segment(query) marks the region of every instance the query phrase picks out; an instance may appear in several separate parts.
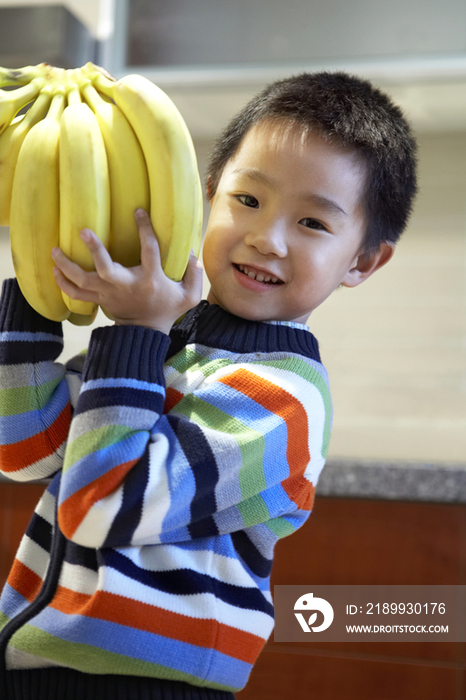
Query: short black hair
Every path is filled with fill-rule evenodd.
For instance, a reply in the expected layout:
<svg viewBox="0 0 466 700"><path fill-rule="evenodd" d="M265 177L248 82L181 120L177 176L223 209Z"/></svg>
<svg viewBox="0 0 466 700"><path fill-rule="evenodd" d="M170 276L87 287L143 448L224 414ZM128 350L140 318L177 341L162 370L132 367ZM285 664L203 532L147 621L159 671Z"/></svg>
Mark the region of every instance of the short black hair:
<svg viewBox="0 0 466 700"><path fill-rule="evenodd" d="M339 143L354 150L359 156L366 169L366 180L363 199L366 221L365 251L378 249L383 242L395 243L407 225L417 190L417 144L410 127L401 110L391 99L368 81L344 72L325 72L306 73L273 82L247 103L229 123L215 142L207 166L207 192L209 199L213 197L226 164L235 155L245 134L257 123L264 120L286 120L296 123L306 129L315 129L327 140Z"/></svg>

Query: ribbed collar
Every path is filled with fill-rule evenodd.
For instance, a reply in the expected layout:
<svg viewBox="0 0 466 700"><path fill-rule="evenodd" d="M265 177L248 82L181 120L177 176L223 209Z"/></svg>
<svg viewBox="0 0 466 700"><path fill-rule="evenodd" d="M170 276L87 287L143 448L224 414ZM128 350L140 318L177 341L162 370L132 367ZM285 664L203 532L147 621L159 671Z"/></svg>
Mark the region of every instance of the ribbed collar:
<svg viewBox="0 0 466 700"><path fill-rule="evenodd" d="M269 352L290 352L302 355L320 362L320 357L317 340L310 331L305 328L296 328L286 324L259 322L247 320L236 316L228 312L218 305L212 304L204 300L188 312L181 322L174 327L170 334L171 344L167 357L171 357L182 349L187 343L196 343L238 353Z"/></svg>

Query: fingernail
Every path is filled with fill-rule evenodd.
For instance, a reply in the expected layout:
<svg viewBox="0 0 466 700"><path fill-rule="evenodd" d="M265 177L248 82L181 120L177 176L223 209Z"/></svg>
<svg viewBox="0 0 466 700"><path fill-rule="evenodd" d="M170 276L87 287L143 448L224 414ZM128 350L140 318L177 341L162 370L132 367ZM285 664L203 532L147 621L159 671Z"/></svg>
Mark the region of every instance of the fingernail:
<svg viewBox="0 0 466 700"><path fill-rule="evenodd" d="M84 229L80 231L80 236L83 241L88 241L90 238L90 233L88 229Z"/></svg>

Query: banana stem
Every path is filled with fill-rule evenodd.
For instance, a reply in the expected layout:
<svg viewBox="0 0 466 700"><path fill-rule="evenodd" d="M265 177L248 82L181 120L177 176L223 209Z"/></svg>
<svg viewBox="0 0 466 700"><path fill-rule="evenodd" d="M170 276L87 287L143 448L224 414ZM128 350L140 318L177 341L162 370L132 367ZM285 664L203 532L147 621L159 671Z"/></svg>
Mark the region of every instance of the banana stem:
<svg viewBox="0 0 466 700"><path fill-rule="evenodd" d="M0 67L0 87L19 85L26 85L36 78L45 74L51 67L45 63L40 63L42 64L26 66L18 69L11 69Z"/></svg>
<svg viewBox="0 0 466 700"><path fill-rule="evenodd" d="M112 81L105 77L102 73L97 72L92 75L92 81L94 86L98 91L102 93L108 97L113 98L114 89L117 84L117 81Z"/></svg>
<svg viewBox="0 0 466 700"><path fill-rule="evenodd" d="M32 105L25 115L25 122L31 126L41 120L46 114L52 99L52 86L46 85L41 91Z"/></svg>
<svg viewBox="0 0 466 700"><path fill-rule="evenodd" d="M80 91L77 85L72 85L67 94L67 97L68 105L78 104L82 102Z"/></svg>
<svg viewBox="0 0 466 700"><path fill-rule="evenodd" d="M82 86L81 89L82 94L85 100L91 108L95 111L97 108L99 99L101 99L99 94L90 82Z"/></svg>
<svg viewBox="0 0 466 700"><path fill-rule="evenodd" d="M32 101L39 93L45 81L40 79L34 79L31 83L12 91L0 92L0 108L3 101L10 103L15 113L21 109L24 106Z"/></svg>
<svg viewBox="0 0 466 700"><path fill-rule="evenodd" d="M65 108L65 96L63 91L59 91L54 94L51 102L49 110L47 114L47 118L55 119L59 121L63 112Z"/></svg>

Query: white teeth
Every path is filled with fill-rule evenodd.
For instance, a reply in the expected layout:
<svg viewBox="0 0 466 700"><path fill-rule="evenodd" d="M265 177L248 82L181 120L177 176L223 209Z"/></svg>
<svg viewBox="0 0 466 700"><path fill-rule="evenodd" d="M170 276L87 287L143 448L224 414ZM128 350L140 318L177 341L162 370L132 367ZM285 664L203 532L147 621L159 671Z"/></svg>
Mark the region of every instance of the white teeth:
<svg viewBox="0 0 466 700"><path fill-rule="evenodd" d="M260 282L277 284L278 278L260 273L257 273L250 269L246 266L239 264L238 269L252 279L254 279Z"/></svg>

